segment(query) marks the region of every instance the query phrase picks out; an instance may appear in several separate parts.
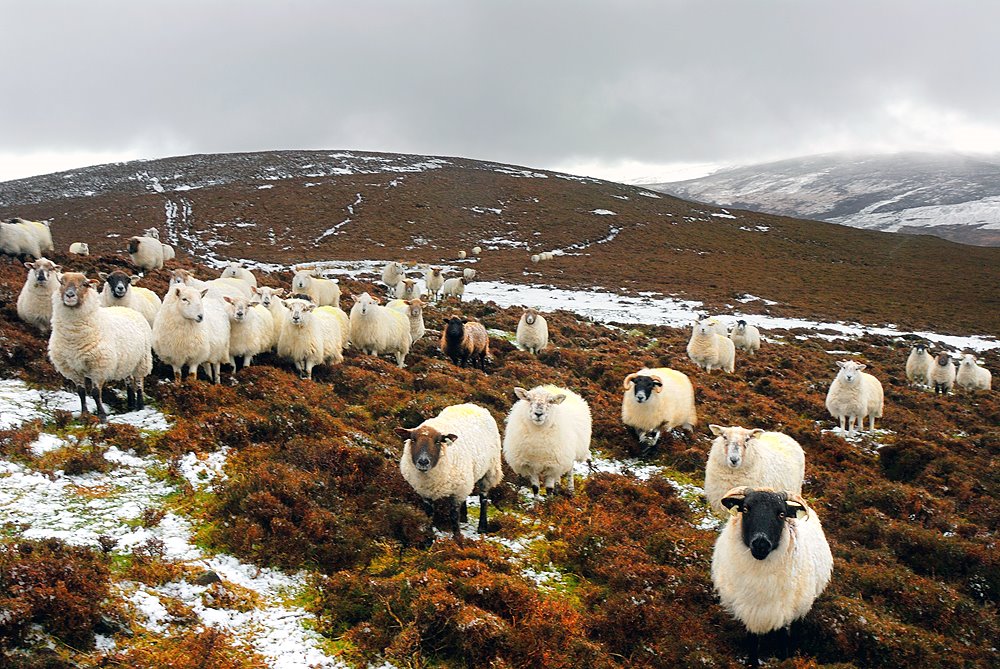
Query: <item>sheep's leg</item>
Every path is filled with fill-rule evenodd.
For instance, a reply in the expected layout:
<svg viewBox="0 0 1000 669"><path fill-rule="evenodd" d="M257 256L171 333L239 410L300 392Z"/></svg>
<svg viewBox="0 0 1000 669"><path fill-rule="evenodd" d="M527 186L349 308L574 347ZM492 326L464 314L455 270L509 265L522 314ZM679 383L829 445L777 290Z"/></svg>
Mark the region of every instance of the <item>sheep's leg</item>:
<svg viewBox="0 0 1000 669"><path fill-rule="evenodd" d="M138 377L135 382L136 386L136 411L144 409L144 378Z"/></svg>
<svg viewBox="0 0 1000 669"><path fill-rule="evenodd" d="M755 668L760 666L759 651L760 637L756 634L748 632L748 637L747 641L748 649L748 661L747 666Z"/></svg>
<svg viewBox="0 0 1000 669"><path fill-rule="evenodd" d="M468 511L467 500L462 500L460 507L460 522L464 523L468 521Z"/></svg>
<svg viewBox="0 0 1000 669"><path fill-rule="evenodd" d="M875 417L874 413L869 416L869 431L870 431L874 432L875 428Z"/></svg>
<svg viewBox="0 0 1000 669"><path fill-rule="evenodd" d="M467 365L468 358L468 354L463 352L460 357L461 363L460 361L460 366L464 369Z"/></svg>
<svg viewBox="0 0 1000 669"><path fill-rule="evenodd" d="M77 390L81 403L81 416L86 415L88 412L86 401L87 391L84 385L77 385Z"/></svg>
<svg viewBox="0 0 1000 669"><path fill-rule="evenodd" d="M135 410L135 392L133 382L131 378L130 378L125 381L127 393L127 410L131 411Z"/></svg>
<svg viewBox="0 0 1000 669"><path fill-rule="evenodd" d="M845 434L845 422L846 416L842 415L840 416L839 417L839 423L841 435Z"/></svg>
<svg viewBox="0 0 1000 669"><path fill-rule="evenodd" d="M95 383L93 387L93 394L97 407L98 416L101 423L107 423L107 413L102 400L103 384L99 384Z"/></svg>
<svg viewBox="0 0 1000 669"><path fill-rule="evenodd" d="M575 486L574 475L572 469L567 473L567 491L570 497L575 494Z"/></svg>
<svg viewBox="0 0 1000 669"><path fill-rule="evenodd" d="M243 367L245 368L251 366L252 361L253 359L253 355L245 355L243 361Z"/></svg>
<svg viewBox="0 0 1000 669"><path fill-rule="evenodd" d="M306 360L304 363L305 374L304 378L311 380L312 378L312 372L314 365L313 361Z"/></svg>
<svg viewBox="0 0 1000 669"><path fill-rule="evenodd" d="M432 518L433 516L434 509L432 500L425 498L421 498L423 510L424 510L428 517Z"/></svg>
<svg viewBox="0 0 1000 669"><path fill-rule="evenodd" d="M545 483L546 491L546 496L548 497L554 494L556 482L558 477L553 475L551 475L546 477Z"/></svg>
<svg viewBox="0 0 1000 669"><path fill-rule="evenodd" d="M487 532L487 516L488 496L486 492L480 492L479 496L480 506L479 522L477 528L478 533L483 534Z"/></svg>
<svg viewBox="0 0 1000 669"><path fill-rule="evenodd" d="M400 369L405 368L405 354L401 351L397 351L395 354L397 364Z"/></svg>
<svg viewBox="0 0 1000 669"><path fill-rule="evenodd" d="M460 530L460 512L462 504L458 499L453 497L450 507L450 520L454 541L461 543L462 538Z"/></svg>
<svg viewBox="0 0 1000 669"><path fill-rule="evenodd" d="M537 474L532 474L530 477L531 486L534 499L537 500L539 499L539 482L540 484L539 478Z"/></svg>

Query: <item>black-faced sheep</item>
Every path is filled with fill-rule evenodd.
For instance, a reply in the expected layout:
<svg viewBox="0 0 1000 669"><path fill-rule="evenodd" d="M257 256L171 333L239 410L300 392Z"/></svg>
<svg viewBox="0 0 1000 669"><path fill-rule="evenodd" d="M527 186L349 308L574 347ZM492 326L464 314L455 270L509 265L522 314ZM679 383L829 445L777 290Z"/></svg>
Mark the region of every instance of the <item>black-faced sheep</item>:
<svg viewBox="0 0 1000 669"><path fill-rule="evenodd" d="M446 323L441 335L439 344L441 351L447 355L454 364L464 367L471 360L473 368L477 366L485 372L485 361L490 355L488 334L483 324L452 316Z"/></svg>

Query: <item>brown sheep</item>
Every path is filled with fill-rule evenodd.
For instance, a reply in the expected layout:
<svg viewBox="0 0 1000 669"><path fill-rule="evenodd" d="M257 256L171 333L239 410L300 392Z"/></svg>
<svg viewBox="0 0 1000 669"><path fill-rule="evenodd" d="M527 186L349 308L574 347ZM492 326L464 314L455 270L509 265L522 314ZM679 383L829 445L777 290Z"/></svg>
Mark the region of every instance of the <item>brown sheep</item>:
<svg viewBox="0 0 1000 669"><path fill-rule="evenodd" d="M454 364L464 367L471 358L473 367L476 367L476 359L478 358L480 369L485 370L485 359L490 356L489 345L489 338L485 328L481 323L468 321L459 317L452 317L447 322L440 339L440 349L451 359Z"/></svg>

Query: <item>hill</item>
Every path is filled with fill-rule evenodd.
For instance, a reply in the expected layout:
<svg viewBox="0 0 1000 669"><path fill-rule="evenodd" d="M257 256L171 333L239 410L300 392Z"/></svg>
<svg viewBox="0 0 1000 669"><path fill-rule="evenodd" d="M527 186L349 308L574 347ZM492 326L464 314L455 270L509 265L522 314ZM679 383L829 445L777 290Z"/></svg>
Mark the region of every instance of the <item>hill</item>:
<svg viewBox="0 0 1000 669"><path fill-rule="evenodd" d="M888 155L824 154L723 170L699 179L650 185L652 189L695 200L797 217L816 219L872 230L932 235L966 244L1000 247L1000 159L996 156L973 156L953 154L901 153Z"/></svg>

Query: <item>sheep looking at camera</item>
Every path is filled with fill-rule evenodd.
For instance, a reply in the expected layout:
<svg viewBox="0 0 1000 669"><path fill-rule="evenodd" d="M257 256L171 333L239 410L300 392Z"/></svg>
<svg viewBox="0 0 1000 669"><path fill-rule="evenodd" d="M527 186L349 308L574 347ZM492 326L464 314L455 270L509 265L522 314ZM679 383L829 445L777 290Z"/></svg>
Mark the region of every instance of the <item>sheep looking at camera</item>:
<svg viewBox="0 0 1000 669"><path fill-rule="evenodd" d="M33 262L29 261L23 264L29 269L27 277L18 297L16 306L17 314L20 319L46 334L51 330L52 303L53 295L58 289L58 277L61 270L60 266L43 257Z"/></svg>
<svg viewBox="0 0 1000 669"><path fill-rule="evenodd" d="M958 371L956 375L956 382L960 387L972 390L990 390L992 377L989 370L979 366L976 361L975 355L971 354L964 354L959 364Z"/></svg>
<svg viewBox="0 0 1000 669"><path fill-rule="evenodd" d="M838 361L839 371L831 385L826 398L826 406L832 417L839 420L841 433L845 432L845 421L848 432L853 435L856 425L859 430L864 431L864 417L870 417L870 429L874 430L875 418L882 418L884 405L882 384L873 376L863 371L866 365L852 361Z"/></svg>
<svg viewBox="0 0 1000 669"><path fill-rule="evenodd" d="M693 387L687 376L680 372L669 368L644 369L628 375L623 382L622 419L627 428L637 436L645 454L651 452L656 446L662 432L679 427L692 433L697 423Z"/></svg>
<svg viewBox="0 0 1000 669"><path fill-rule="evenodd" d="M548 346L548 329L546 320L536 309L528 308L523 312L516 329L516 341L519 346L534 355Z"/></svg>

